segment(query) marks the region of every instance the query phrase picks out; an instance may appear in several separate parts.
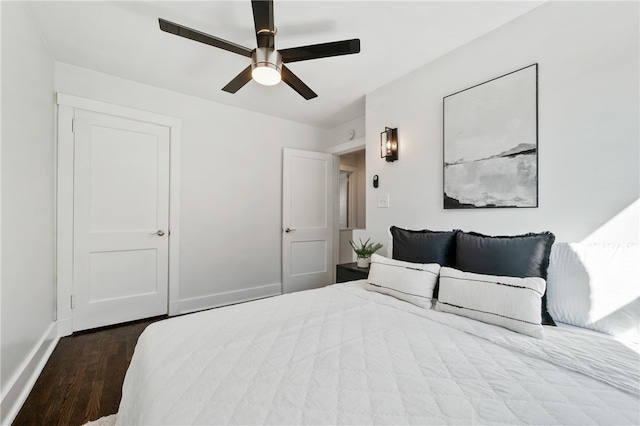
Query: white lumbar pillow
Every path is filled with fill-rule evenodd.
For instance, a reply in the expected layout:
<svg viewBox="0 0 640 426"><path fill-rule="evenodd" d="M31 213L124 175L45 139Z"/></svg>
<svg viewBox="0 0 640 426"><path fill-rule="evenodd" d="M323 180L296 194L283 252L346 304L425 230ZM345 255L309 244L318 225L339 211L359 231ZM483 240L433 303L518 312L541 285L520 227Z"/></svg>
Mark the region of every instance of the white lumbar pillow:
<svg viewBox="0 0 640 426"><path fill-rule="evenodd" d="M556 321L593 330L638 342L640 331L640 296L639 245L634 243L555 243L551 251L548 275L547 304L549 312Z"/></svg>
<svg viewBox="0 0 640 426"><path fill-rule="evenodd" d="M537 338L542 338L544 334L541 322L541 309L542 297L545 291L545 280L537 277L522 278L486 275L482 274L469 273L446 267L442 267L440 273L440 287L438 299L435 308L438 311L451 313L499 326Z"/></svg>
<svg viewBox="0 0 640 426"><path fill-rule="evenodd" d="M386 294L411 303L423 308L430 308L434 288L439 275L440 265L436 264L423 264L400 261L373 254L371 258L370 270L365 287L368 290Z"/></svg>

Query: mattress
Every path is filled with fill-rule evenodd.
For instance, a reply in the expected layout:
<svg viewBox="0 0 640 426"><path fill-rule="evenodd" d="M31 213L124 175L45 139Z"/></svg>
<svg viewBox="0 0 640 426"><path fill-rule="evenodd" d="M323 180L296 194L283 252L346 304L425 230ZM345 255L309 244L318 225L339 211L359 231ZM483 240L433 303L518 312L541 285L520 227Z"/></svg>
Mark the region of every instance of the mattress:
<svg viewBox="0 0 640 426"><path fill-rule="evenodd" d="M571 329L545 327L545 339L535 339L498 327L445 313L422 309L392 297L363 289L364 280L325 287L183 316L152 324L141 335L125 378L117 425L206 424L640 424L640 356L636 344L625 344L596 334L574 333Z"/></svg>

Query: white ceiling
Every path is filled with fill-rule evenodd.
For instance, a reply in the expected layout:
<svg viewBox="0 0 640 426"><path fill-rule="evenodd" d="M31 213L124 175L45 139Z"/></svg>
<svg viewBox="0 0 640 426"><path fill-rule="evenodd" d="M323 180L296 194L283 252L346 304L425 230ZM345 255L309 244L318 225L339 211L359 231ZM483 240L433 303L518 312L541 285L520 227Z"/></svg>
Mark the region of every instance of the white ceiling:
<svg viewBox="0 0 640 426"><path fill-rule="evenodd" d="M308 102L283 83L268 88L251 81L234 95L219 90L251 62L248 58L163 32L157 26L160 17L251 48L256 45L250 0L229 1L164 2L154 1L29 2L34 21L56 60L131 80L323 128L330 128L364 114L364 95L531 10L544 1L310 1L275 0L274 18L277 29L276 48L287 48L352 38L361 38L361 54L292 63L288 67L319 95Z"/></svg>

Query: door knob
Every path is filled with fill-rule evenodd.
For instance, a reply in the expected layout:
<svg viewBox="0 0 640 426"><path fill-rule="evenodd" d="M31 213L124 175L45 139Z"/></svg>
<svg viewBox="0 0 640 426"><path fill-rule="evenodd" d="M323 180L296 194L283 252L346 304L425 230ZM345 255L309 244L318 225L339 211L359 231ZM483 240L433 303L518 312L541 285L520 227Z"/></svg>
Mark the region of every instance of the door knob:
<svg viewBox="0 0 640 426"><path fill-rule="evenodd" d="M286 229L285 227L285 232L288 233L296 231L294 230L296 229L292 229L287 227Z"/></svg>
<svg viewBox="0 0 640 426"><path fill-rule="evenodd" d="M151 235L155 235L162 236L165 234L164 231L160 230L156 231L158 232L151 233Z"/></svg>

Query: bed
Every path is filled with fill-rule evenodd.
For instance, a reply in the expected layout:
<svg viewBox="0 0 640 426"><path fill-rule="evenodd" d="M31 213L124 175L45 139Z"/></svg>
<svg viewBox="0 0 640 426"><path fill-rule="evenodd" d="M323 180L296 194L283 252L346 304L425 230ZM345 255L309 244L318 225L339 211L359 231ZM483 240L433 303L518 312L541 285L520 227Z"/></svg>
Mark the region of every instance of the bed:
<svg viewBox="0 0 640 426"><path fill-rule="evenodd" d="M125 380L117 425L207 424L640 424L640 358L637 342L578 327L538 325L545 331L541 339L494 324L436 309L414 303L371 288L373 282L398 279L398 275L375 275L373 263L370 279L339 284L183 316L150 325L140 337ZM440 297L446 298L446 283L440 274Z"/></svg>

